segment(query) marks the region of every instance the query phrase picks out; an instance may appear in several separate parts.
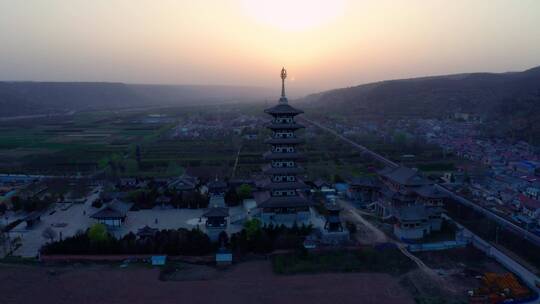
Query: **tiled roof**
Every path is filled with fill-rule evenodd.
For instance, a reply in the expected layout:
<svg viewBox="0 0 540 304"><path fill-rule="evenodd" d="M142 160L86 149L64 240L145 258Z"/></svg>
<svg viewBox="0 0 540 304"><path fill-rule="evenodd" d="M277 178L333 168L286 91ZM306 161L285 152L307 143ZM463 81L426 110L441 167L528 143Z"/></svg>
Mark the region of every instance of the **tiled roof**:
<svg viewBox="0 0 540 304"><path fill-rule="evenodd" d="M299 114L304 113L303 111L295 108L285 103L281 103L279 104L274 106L270 108L264 110L265 113L272 114L290 114L295 115Z"/></svg>
<svg viewBox="0 0 540 304"><path fill-rule="evenodd" d="M293 207L301 207L312 206L317 205L311 201L300 195L291 196L273 197L267 192L258 192L253 194L259 208L270 208Z"/></svg>
<svg viewBox="0 0 540 304"><path fill-rule="evenodd" d="M396 168L386 168L378 173L386 178L405 186L418 186L431 184L433 183L423 177L416 171L409 168L403 167Z"/></svg>
<svg viewBox="0 0 540 304"><path fill-rule="evenodd" d="M299 159L303 157L304 156L303 154L298 152L286 153L274 152L268 151L263 154L264 159L269 160L279 160L284 159L282 160L293 159Z"/></svg>
<svg viewBox="0 0 540 304"><path fill-rule="evenodd" d="M304 139L294 137L292 138L269 138L265 140L265 143L268 144L300 144L304 143Z"/></svg>
<svg viewBox="0 0 540 304"><path fill-rule="evenodd" d="M266 124L265 123L265 127L271 129L292 129L298 129L305 128L305 126L301 124L295 123L275 123L271 122Z"/></svg>
<svg viewBox="0 0 540 304"><path fill-rule="evenodd" d="M448 196L436 187L432 185L426 185L414 190L419 195L423 197L430 198L444 198Z"/></svg>
<svg viewBox="0 0 540 304"><path fill-rule="evenodd" d="M115 199L110 203L106 205L101 209L92 215L91 214L91 218L101 219L110 218L122 218L126 217L127 213L133 204L131 203L126 203Z"/></svg>
<svg viewBox="0 0 540 304"><path fill-rule="evenodd" d="M267 165L263 166L262 171L266 174L300 174L304 172L306 170L303 168L298 166L296 167L273 167L270 165Z"/></svg>
<svg viewBox="0 0 540 304"><path fill-rule="evenodd" d="M214 207L207 209L203 215L201 216L206 218L211 217L228 217L229 215L229 209L225 207Z"/></svg>
<svg viewBox="0 0 540 304"><path fill-rule="evenodd" d="M518 198L521 204L528 209L537 210L535 209L540 209L540 201L530 198L522 194L521 193Z"/></svg>
<svg viewBox="0 0 540 304"><path fill-rule="evenodd" d="M421 205L409 205L411 206L406 206L398 208L397 213L398 220L403 221L419 221L427 219L427 214L425 206Z"/></svg>

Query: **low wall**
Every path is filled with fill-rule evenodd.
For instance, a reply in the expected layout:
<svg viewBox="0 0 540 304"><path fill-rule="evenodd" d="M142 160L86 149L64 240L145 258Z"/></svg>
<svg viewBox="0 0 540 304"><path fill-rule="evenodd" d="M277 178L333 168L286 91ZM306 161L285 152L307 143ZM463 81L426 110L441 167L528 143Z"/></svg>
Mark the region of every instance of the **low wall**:
<svg viewBox="0 0 540 304"><path fill-rule="evenodd" d="M408 245L407 249L411 252L430 251L445 250L449 249L465 247L468 243L465 241L445 241L443 242L432 243L420 244L414 244Z"/></svg>
<svg viewBox="0 0 540 304"><path fill-rule="evenodd" d="M452 221L462 230L458 238L471 243L476 248L482 251L487 255L494 258L498 262L519 277L529 288L535 292L537 296L540 294L540 289L537 285L540 281L540 280L536 275L508 256L477 235L449 217L445 215L445 218Z"/></svg>
<svg viewBox="0 0 540 304"><path fill-rule="evenodd" d="M126 260L142 260L149 259L153 256L160 255L162 254L136 254L134 255L40 255L39 261L44 262L118 262ZM167 260L177 261L181 261L191 263L210 263L215 261L215 255L208 255L206 256L167 256Z"/></svg>

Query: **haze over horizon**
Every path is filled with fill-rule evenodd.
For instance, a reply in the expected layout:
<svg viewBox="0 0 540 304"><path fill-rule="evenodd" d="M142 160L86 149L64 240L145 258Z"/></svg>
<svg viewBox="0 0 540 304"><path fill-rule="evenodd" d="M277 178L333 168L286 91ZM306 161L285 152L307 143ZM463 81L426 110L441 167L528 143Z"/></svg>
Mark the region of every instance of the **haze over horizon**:
<svg viewBox="0 0 540 304"><path fill-rule="evenodd" d="M257 0L189 1L153 1L101 0L88 2L80 0L24 1L0 0L0 10L3 16L0 20L0 80L63 81L98 81L157 84L229 85L270 87L279 82L278 71L283 65L288 68L291 91L311 92L382 80L468 72L500 72L524 70L539 65L540 41L540 1L529 0L517 2L508 0L410 1L396 3L392 1Z"/></svg>

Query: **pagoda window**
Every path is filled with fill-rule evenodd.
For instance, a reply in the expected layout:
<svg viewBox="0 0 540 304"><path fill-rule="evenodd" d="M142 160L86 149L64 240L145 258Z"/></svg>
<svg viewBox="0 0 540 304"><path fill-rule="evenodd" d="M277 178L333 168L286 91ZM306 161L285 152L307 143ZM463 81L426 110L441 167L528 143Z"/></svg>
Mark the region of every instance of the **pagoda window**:
<svg viewBox="0 0 540 304"><path fill-rule="evenodd" d="M292 117L279 117L274 120L275 123L292 123L293 121Z"/></svg>
<svg viewBox="0 0 540 304"><path fill-rule="evenodd" d="M285 177L278 175L277 175L273 177L273 180L277 182L279 182L283 181L283 178Z"/></svg>

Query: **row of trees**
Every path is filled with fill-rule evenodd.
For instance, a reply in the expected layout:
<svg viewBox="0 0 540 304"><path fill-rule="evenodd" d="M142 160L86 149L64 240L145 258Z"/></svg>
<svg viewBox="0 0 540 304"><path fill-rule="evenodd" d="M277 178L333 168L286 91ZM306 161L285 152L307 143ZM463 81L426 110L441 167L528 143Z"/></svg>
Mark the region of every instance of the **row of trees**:
<svg viewBox="0 0 540 304"><path fill-rule="evenodd" d="M169 189L162 194L171 199L169 204L176 208L187 208L192 209L203 208L207 208L209 204L209 196L196 190L190 191L177 191ZM156 201L161 195L156 187L150 187L147 189L141 189L130 192L129 196L129 200L135 203L135 206L142 209L155 207ZM252 197L252 190L251 186L244 184L235 189L229 189L225 194L224 200L227 206L238 206L244 199Z"/></svg>
<svg viewBox="0 0 540 304"><path fill-rule="evenodd" d="M230 247L235 253L243 254L251 252L256 253L268 253L280 249L296 249L302 246L306 236L310 234L312 230L312 226L300 226L294 225L293 227L289 228L282 225L278 226L272 225L266 226L262 226L259 220L254 219L245 222L243 231L233 234L230 238Z"/></svg>
<svg viewBox="0 0 540 304"><path fill-rule="evenodd" d="M154 236L148 237L138 238L134 233L130 233L119 239L112 236L108 233L105 226L101 224L96 224L84 233L80 233L65 239L44 245L41 250L41 254L148 254L183 255L197 256L210 254L216 250L217 245L212 243L205 233L196 229L190 230L182 228L175 230L163 230L156 232Z"/></svg>
<svg viewBox="0 0 540 304"><path fill-rule="evenodd" d="M283 226L262 226L259 220L254 219L246 222L243 230L234 234L229 238L224 232L219 237L219 241L213 243L203 231L196 229L189 230L182 228L174 230L160 230L150 237L138 237L134 234L130 233L119 239L114 237L108 233L106 227L102 224L95 224L83 233L79 233L74 236L52 242L56 236L44 231L43 237L51 241L43 246L41 250L41 254L155 254L178 255L190 255L194 256L211 254L216 251L219 246L226 246L238 254L253 253L268 253L278 249L296 249L302 246L304 238L313 231L311 226L294 226L290 228Z"/></svg>

